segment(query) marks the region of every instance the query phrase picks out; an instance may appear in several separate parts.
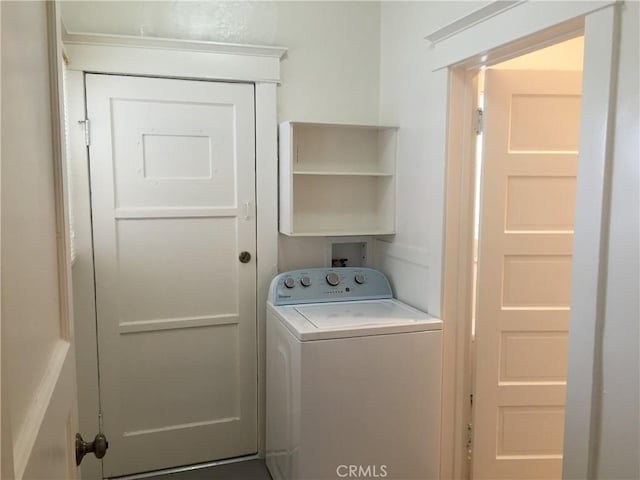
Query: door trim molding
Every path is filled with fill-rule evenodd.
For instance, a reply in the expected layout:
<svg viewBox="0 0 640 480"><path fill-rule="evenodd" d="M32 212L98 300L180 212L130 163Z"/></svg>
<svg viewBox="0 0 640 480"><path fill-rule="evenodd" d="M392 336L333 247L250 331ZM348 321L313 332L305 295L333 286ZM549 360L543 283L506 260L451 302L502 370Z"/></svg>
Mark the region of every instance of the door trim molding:
<svg viewBox="0 0 640 480"><path fill-rule="evenodd" d="M246 82L254 84L255 118L256 211L257 340L258 398L258 453L263 456L265 437L265 401L266 345L265 337L266 314L265 305L271 280L277 274L278 254L277 189L277 112L276 95L280 74L279 62L286 49L279 47L264 47L218 44L211 42L193 42L162 39L132 39L125 37L67 33L64 49L68 58L66 99L68 108L69 154L75 167L70 193L75 206L75 218L77 260L73 267L75 294L74 303L77 309L75 326L80 418L81 429L95 432L98 427L99 398L95 315L91 234L91 223L88 158L83 129L77 122L85 117L85 73L100 73L186 79ZM85 461L82 466L82 477L89 479L102 479L102 470L100 461Z"/></svg>
<svg viewBox="0 0 640 480"><path fill-rule="evenodd" d="M572 281L567 398L571 405L565 419L564 478L591 478L598 441L597 425L599 421L598 388L601 373L598 366L598 356L602 338L603 309L609 210L608 204L616 77L617 73L618 2L566 2L562 4L524 2L448 37L435 46L435 69L449 68L448 85L449 98L442 283L443 355L443 405L441 443L441 478L467 478L469 471L464 430L470 418L468 399L471 392L469 360L469 318L463 302L470 302L468 292L471 280L471 263L466 269L460 260L469 257L471 231L469 221L473 206L469 198L474 163L473 150L468 144L468 105L470 82L467 71L488 63L495 63L576 35L584 28L585 41L578 177Z"/></svg>
<svg viewBox="0 0 640 480"><path fill-rule="evenodd" d="M585 18L585 45L577 185L573 253L571 300L569 332L567 402L573 407L565 412L565 429L563 478L595 478L599 447L602 386L602 344L604 324L607 275L611 177L613 150L619 41L619 7L596 11Z"/></svg>
<svg viewBox="0 0 640 480"><path fill-rule="evenodd" d="M64 31L62 38L66 55L69 61L67 69L98 73L105 73L178 78L277 83L280 81L280 60L288 50L283 47L246 45L149 37L68 32L63 26Z"/></svg>
<svg viewBox="0 0 640 480"><path fill-rule="evenodd" d="M65 44L86 45L104 45L130 47L157 48L166 50L199 51L218 54L272 57L278 60L286 53L287 48L279 46L271 46L227 43L169 38L92 33L69 32L63 24L62 40Z"/></svg>
<svg viewBox="0 0 640 480"><path fill-rule="evenodd" d="M436 44L471 27L505 11L527 0L495 0L441 27L440 27L424 37L433 44Z"/></svg>
<svg viewBox="0 0 640 480"><path fill-rule="evenodd" d="M547 4L531 1L523 1L504 9L446 37L433 47L433 58L432 69L437 70L468 62L471 59L476 59L476 64L487 61L503 47L514 52L513 43L519 40L523 46L536 48L542 41L541 34L547 30L559 27L564 30L572 30L568 26L572 24L578 28L586 16L601 9L609 7L617 3L611 0L605 1L586 1L554 2ZM560 35L556 34L546 38L553 38ZM467 17L475 13L471 12Z"/></svg>

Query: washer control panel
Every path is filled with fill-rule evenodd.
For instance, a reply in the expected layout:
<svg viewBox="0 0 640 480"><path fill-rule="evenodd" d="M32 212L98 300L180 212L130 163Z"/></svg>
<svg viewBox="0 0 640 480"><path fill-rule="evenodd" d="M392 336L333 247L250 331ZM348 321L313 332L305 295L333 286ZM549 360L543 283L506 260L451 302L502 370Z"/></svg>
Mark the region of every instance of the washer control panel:
<svg viewBox="0 0 640 480"><path fill-rule="evenodd" d="M270 298L274 305L292 305L296 304L362 300L383 299L392 298L392 293L390 285L385 275L380 271L368 268L343 267L341 268L315 268L281 273L274 278L271 285Z"/></svg>

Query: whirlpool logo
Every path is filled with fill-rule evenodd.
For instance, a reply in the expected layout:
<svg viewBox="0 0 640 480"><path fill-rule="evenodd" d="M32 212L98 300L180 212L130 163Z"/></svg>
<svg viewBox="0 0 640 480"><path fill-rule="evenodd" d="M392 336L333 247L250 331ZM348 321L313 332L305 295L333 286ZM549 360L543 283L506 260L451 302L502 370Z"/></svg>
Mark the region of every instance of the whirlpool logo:
<svg viewBox="0 0 640 480"><path fill-rule="evenodd" d="M337 476L341 478L386 478L388 474L387 469L387 465L352 465L354 464L346 465L342 464L337 466L336 471Z"/></svg>

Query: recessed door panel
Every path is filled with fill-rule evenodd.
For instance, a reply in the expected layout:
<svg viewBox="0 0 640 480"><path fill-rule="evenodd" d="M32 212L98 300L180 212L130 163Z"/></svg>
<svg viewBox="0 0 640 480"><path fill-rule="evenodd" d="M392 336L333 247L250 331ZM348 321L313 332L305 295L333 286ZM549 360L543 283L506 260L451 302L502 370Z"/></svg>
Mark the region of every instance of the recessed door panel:
<svg viewBox="0 0 640 480"><path fill-rule="evenodd" d="M122 339L122 359L120 376L124 385L128 385L128 389L121 389L119 404L119 413L129 419L124 436L150 435L160 430L188 429L194 426L206 426L221 422L238 422L241 416L239 384L239 366L236 352L226 346L238 343L238 329L236 324L220 324L222 325L177 329L173 332L163 331L148 331L124 335ZM176 408L176 405L184 405L188 402L189 408ZM191 345L190 351L185 351L184 345Z"/></svg>
<svg viewBox="0 0 640 480"><path fill-rule="evenodd" d="M185 102L178 100L140 100L129 98L113 98L111 102L112 140L114 152L115 200L118 208L231 207L236 207L237 174L235 167L235 105L231 103Z"/></svg>
<svg viewBox="0 0 640 480"><path fill-rule="evenodd" d="M578 143L580 105L580 95L552 94L526 94L513 92L510 97L509 138L509 146L510 152L525 151L558 151L577 152Z"/></svg>
<svg viewBox="0 0 640 480"><path fill-rule="evenodd" d="M237 219L233 217L223 218L167 218L118 220L116 244L117 253L118 315L119 323L154 321L171 318L214 317L222 315L238 315L239 308L237 288L241 265L237 259ZM221 272L224 272L225 281L220 281Z"/></svg>
<svg viewBox="0 0 640 480"><path fill-rule="evenodd" d="M570 299L571 255L504 255L503 282L503 298L502 303L503 307L568 307Z"/></svg>
<svg viewBox="0 0 640 480"><path fill-rule="evenodd" d="M506 230L515 231L572 231L575 203L576 185L575 176L507 176L506 217L505 215Z"/></svg>
<svg viewBox="0 0 640 480"><path fill-rule="evenodd" d="M497 432L499 440L497 451L498 456L505 458L516 458L525 456L529 459L545 458L551 455L556 456L562 456L563 440L564 406L512 406L499 408Z"/></svg>
<svg viewBox="0 0 640 480"><path fill-rule="evenodd" d="M549 331L551 332L537 331L530 332L522 331L511 332L503 330L500 346L500 371L499 382L503 383L510 382L564 382L566 378L567 362L567 334L563 332Z"/></svg>

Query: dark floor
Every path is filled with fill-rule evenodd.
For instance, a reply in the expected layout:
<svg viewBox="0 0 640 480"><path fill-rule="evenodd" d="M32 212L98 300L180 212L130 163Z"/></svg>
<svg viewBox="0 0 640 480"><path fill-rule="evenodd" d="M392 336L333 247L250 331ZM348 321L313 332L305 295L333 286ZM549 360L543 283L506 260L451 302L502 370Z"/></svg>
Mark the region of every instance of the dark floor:
<svg viewBox="0 0 640 480"><path fill-rule="evenodd" d="M163 474L145 478L144 480L271 480L271 477L267 469L263 459L250 460L198 469L177 473Z"/></svg>

